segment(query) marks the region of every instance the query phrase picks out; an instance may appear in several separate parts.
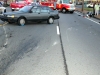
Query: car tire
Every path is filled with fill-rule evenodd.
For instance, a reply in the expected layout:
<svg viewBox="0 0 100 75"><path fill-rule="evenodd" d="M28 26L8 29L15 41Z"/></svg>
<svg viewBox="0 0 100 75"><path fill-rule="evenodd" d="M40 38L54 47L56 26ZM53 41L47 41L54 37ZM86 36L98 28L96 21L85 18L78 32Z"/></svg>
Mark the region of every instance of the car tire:
<svg viewBox="0 0 100 75"><path fill-rule="evenodd" d="M14 11L14 9L10 9L13 11Z"/></svg>
<svg viewBox="0 0 100 75"><path fill-rule="evenodd" d="M6 9L4 9L4 13L6 13Z"/></svg>
<svg viewBox="0 0 100 75"><path fill-rule="evenodd" d="M66 9L64 7L62 10L62 13L66 13Z"/></svg>
<svg viewBox="0 0 100 75"><path fill-rule="evenodd" d="M19 24L17 25L24 26L26 23L26 19L22 17L23 18L19 18L17 22Z"/></svg>
<svg viewBox="0 0 100 75"><path fill-rule="evenodd" d="M53 17L49 17L47 21L48 24L53 24L54 22L54 18Z"/></svg>
<svg viewBox="0 0 100 75"><path fill-rule="evenodd" d="M73 12L75 11L70 11L71 14L75 13Z"/></svg>

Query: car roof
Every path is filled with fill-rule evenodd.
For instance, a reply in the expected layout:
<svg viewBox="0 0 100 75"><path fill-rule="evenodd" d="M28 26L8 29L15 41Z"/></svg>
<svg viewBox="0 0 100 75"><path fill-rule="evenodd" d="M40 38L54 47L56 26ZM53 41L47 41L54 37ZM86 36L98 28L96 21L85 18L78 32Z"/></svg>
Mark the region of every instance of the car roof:
<svg viewBox="0 0 100 75"><path fill-rule="evenodd" d="M27 6L36 6L45 7L49 7L45 5L39 5L41 4L37 5L33 5L35 4L31 5L33 4Z"/></svg>

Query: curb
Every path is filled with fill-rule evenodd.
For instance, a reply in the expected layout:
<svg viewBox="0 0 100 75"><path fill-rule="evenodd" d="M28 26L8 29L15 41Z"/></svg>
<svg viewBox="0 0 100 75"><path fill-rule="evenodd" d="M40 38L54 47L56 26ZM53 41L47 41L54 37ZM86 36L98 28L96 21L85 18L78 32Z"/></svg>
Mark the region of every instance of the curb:
<svg viewBox="0 0 100 75"><path fill-rule="evenodd" d="M81 13L85 13L88 11L84 11L82 12L81 9L76 7L76 10L74 11L77 11ZM99 18L95 16L92 17L99 20L100 20L100 18Z"/></svg>
<svg viewBox="0 0 100 75"><path fill-rule="evenodd" d="M93 18L100 20L100 18L93 16Z"/></svg>

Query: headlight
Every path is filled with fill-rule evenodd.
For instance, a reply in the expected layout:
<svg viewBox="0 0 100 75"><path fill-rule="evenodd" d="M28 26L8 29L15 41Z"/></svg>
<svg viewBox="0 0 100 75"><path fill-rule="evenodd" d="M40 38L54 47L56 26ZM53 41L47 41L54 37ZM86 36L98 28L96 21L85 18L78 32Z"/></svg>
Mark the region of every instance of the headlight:
<svg viewBox="0 0 100 75"><path fill-rule="evenodd" d="M7 17L15 18L14 17L16 16L12 15L8 15Z"/></svg>

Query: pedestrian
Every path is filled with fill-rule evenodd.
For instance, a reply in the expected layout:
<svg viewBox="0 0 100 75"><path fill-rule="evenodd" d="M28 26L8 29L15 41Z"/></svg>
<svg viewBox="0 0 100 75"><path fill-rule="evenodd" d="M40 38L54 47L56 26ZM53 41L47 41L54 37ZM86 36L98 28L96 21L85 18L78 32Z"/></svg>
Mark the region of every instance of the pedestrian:
<svg viewBox="0 0 100 75"><path fill-rule="evenodd" d="M37 0L36 3L36 5L40 5L40 2Z"/></svg>
<svg viewBox="0 0 100 75"><path fill-rule="evenodd" d="M4 5L2 3L0 0L0 7Z"/></svg>
<svg viewBox="0 0 100 75"><path fill-rule="evenodd" d="M56 2L54 2L54 10L56 10Z"/></svg>
<svg viewBox="0 0 100 75"><path fill-rule="evenodd" d="M100 7L98 3L96 3L94 7L95 11L95 15L97 15L98 17L99 13L99 7Z"/></svg>

